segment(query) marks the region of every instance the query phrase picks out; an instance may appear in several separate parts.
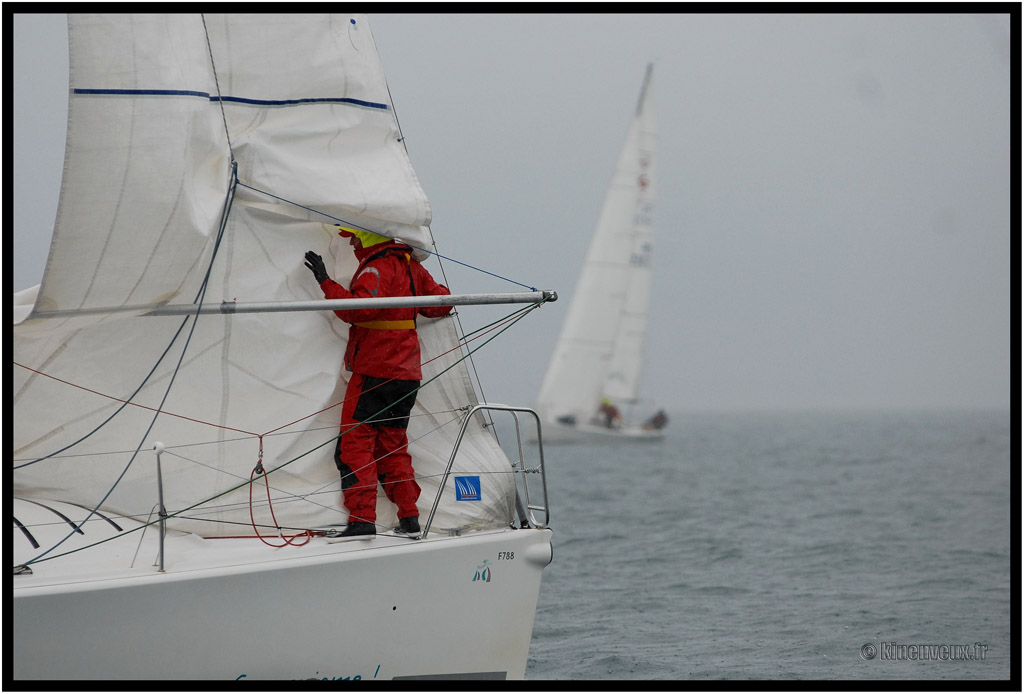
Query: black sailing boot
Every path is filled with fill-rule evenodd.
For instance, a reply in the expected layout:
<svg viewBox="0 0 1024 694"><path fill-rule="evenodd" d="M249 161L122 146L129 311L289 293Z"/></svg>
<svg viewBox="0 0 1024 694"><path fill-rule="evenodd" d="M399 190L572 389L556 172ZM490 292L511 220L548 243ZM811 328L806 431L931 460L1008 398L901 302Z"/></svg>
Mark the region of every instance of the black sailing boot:
<svg viewBox="0 0 1024 694"><path fill-rule="evenodd" d="M345 530L327 538L329 542L338 542L348 540L369 540L374 538L376 533L375 524L366 522L350 521Z"/></svg>
<svg viewBox="0 0 1024 694"><path fill-rule="evenodd" d="M396 534L408 536L413 539L418 539L421 535L421 531L417 516L402 518L399 519L399 528L396 529Z"/></svg>

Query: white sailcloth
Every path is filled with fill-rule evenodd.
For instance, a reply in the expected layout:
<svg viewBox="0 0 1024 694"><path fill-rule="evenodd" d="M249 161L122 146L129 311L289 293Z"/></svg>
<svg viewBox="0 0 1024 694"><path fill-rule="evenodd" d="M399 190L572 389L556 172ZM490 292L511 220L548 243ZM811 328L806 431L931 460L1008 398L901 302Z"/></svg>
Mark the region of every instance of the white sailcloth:
<svg viewBox="0 0 1024 694"><path fill-rule="evenodd" d="M637 401L643 371L652 267L655 188L655 125L651 79L653 67L648 65L639 99L580 274L571 298L568 310L538 397L537 410L547 422L569 417L580 423L589 421L596 413L603 397L619 404Z"/></svg>
<svg viewBox="0 0 1024 694"><path fill-rule="evenodd" d="M21 293L14 334L14 493L146 518L158 500L153 442L167 445L161 468L170 526L211 536L243 534L251 521L288 528L313 528L346 520L333 456L347 374L341 366L349 327L330 312L266 313L181 318L143 316L144 308L126 313L74 314L74 310L202 301L206 303L322 299L322 294L302 260L309 248L323 255L331 276L346 286L356 265L349 246L328 223L341 220L430 249L430 206L405 151L372 35L362 16L163 15L70 15L69 21L71 67L66 160L53 242L40 287ZM429 513L466 407L476 402L451 318L419 321L425 375L409 427L410 450L421 488L421 517ZM508 526L514 513L514 488L507 458L481 423L471 423L452 474L480 478L480 500L457 501L450 479L433 525L439 529ZM380 495L377 524L396 523L394 507ZM269 476L249 486L259 461ZM72 311L59 317L38 317L51 311Z"/></svg>

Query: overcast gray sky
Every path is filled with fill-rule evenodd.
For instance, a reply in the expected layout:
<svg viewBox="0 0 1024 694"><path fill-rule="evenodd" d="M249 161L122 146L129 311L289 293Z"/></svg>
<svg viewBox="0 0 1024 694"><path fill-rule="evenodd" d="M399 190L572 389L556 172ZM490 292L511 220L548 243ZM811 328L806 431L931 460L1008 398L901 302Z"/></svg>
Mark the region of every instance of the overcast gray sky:
<svg viewBox="0 0 1024 694"><path fill-rule="evenodd" d="M477 363L489 401L533 404L637 98L646 62L653 61L658 130L658 192L647 394L671 411L717 409L915 407L1010 407L1010 319L1011 211L1010 15L928 14L725 14L371 14L370 19L412 160L434 209L433 231L443 254L561 296L479 353ZM63 151L67 80L66 24L62 16L19 15L14 34L15 156L15 291L39 282L56 210ZM445 267L453 292L518 291L518 287L451 265ZM487 323L503 309L464 307L467 329Z"/></svg>

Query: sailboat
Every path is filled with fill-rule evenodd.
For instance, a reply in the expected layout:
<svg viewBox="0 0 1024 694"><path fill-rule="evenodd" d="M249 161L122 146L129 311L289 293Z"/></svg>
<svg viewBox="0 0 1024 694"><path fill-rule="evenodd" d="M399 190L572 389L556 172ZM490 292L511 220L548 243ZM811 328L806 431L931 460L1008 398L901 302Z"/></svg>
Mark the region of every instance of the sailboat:
<svg viewBox="0 0 1024 694"><path fill-rule="evenodd" d="M629 417L637 410L643 373L652 274L655 186L655 126L652 83L653 64L647 65L640 96L601 211L535 406L543 421L545 441L612 440L658 440L664 437L667 418L662 411L639 423Z"/></svg>
<svg viewBox="0 0 1024 694"><path fill-rule="evenodd" d="M138 15L69 15L70 90L64 171L50 251L40 285L15 294L13 472L13 674L14 680L523 679L543 569L553 558L542 449L521 445L512 460L496 439L493 419L512 418L517 432L541 426L531 409L479 402L465 360L473 350L454 316L418 321L425 372L407 434L419 483L420 539L397 533L395 507L379 494L376 537L358 542L332 542L327 528L347 523L333 454L348 375L342 365L348 329L331 311L367 306L323 299L302 260L307 249L321 253L333 278L346 285L357 266L338 223L401 239L432 262L431 209L408 156L368 20L362 15ZM442 304L522 303L514 320L555 297L551 291L502 295L451 295ZM356 301L416 304L440 297L394 297Z"/></svg>

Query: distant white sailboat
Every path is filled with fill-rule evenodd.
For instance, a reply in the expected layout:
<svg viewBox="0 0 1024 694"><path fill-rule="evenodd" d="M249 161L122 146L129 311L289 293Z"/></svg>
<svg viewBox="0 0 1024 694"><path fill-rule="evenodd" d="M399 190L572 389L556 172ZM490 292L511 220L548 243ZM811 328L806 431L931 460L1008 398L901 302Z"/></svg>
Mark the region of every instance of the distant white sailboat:
<svg viewBox="0 0 1024 694"><path fill-rule="evenodd" d="M396 535L395 507L379 494L376 538L332 544L322 528L347 522L333 453L348 374L341 368L348 328L324 307L351 308L355 305L323 301L302 260L307 249L320 251L333 277L345 285L357 267L351 251L330 223L339 221L432 249L431 208L408 158L369 24L360 15L70 15L70 90L66 154L58 214L42 283L15 296L13 480L13 675L15 680L56 680L524 678L543 567L552 559L542 455L510 463L484 415L533 418L531 411L478 402L453 317L419 320L418 331L426 365L408 433L420 494L422 540ZM513 299L456 294L445 303L495 303Z"/></svg>
<svg viewBox="0 0 1024 694"><path fill-rule="evenodd" d="M652 83L653 66L648 64L636 109L565 318L535 406L544 424L544 440L619 439L656 440L662 438L667 420L662 411L640 424L627 418L638 401L644 365L653 252L655 184L655 126Z"/></svg>

